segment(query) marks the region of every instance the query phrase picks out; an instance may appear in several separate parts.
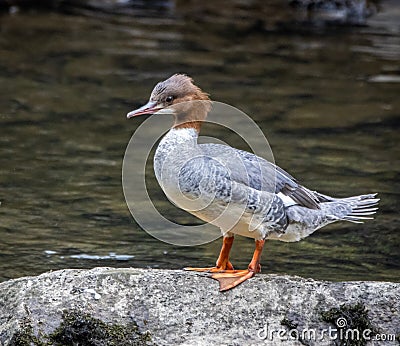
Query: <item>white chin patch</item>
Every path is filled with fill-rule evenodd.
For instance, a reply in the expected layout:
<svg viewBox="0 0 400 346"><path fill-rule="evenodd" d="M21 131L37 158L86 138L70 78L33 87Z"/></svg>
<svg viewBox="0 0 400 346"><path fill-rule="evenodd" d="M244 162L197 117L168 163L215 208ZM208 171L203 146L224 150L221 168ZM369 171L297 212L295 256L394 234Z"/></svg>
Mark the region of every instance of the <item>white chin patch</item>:
<svg viewBox="0 0 400 346"><path fill-rule="evenodd" d="M167 108L169 107L161 109L155 113L158 114L173 114L171 115L175 114L174 110L171 108Z"/></svg>

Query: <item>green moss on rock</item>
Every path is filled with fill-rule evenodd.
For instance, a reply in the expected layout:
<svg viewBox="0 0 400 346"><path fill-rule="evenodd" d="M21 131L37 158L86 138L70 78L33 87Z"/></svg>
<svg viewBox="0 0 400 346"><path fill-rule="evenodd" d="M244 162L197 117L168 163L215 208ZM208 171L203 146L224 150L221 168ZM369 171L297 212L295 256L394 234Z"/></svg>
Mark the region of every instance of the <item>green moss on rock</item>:
<svg viewBox="0 0 400 346"><path fill-rule="evenodd" d="M108 346L127 345L148 345L151 340L149 333L140 333L136 324L132 323L123 326L119 325L106 323L87 314L74 311L63 311L63 320L59 327L48 337L55 346L71 346L76 345L87 346L104 345Z"/></svg>
<svg viewBox="0 0 400 346"><path fill-rule="evenodd" d="M43 346L50 345L50 343L40 341L34 334L33 332L33 328L29 320L25 319L20 322L20 326L19 329L13 336L10 341L10 346Z"/></svg>
<svg viewBox="0 0 400 346"><path fill-rule="evenodd" d="M280 322L282 326L284 326L288 328L288 330L292 330L297 329L298 325L288 318L286 317L285 317L280 321L282 322Z"/></svg>
<svg viewBox="0 0 400 346"><path fill-rule="evenodd" d="M371 338L378 333L377 329L372 324L368 316L368 312L363 304L358 303L354 305L342 305L338 308L333 308L327 311L322 312L321 315L323 321L333 324L338 330L339 339L338 341L338 345L343 346L362 346L366 345L367 341L364 337L363 332L367 330L371 331L366 335ZM353 335L347 331L358 330L357 337L349 337Z"/></svg>
<svg viewBox="0 0 400 346"><path fill-rule="evenodd" d="M10 346L73 346L77 345L84 346L117 346L122 345L130 346L153 345L151 338L149 333L141 333L135 323L130 323L126 325L119 325L106 323L87 314L74 311L70 311L64 310L62 317L62 321L59 327L50 335L44 335L39 338L35 335L30 321L26 319L21 322L19 330L14 334L10 342Z"/></svg>

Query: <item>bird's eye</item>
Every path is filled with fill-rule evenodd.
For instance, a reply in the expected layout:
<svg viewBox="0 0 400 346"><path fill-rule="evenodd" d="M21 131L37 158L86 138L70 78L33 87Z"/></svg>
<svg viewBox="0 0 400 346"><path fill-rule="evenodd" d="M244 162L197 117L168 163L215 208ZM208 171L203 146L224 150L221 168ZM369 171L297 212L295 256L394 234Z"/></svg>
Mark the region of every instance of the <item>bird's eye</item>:
<svg viewBox="0 0 400 346"><path fill-rule="evenodd" d="M173 101L174 99L174 97L173 96L169 96L166 98L166 102L169 103Z"/></svg>

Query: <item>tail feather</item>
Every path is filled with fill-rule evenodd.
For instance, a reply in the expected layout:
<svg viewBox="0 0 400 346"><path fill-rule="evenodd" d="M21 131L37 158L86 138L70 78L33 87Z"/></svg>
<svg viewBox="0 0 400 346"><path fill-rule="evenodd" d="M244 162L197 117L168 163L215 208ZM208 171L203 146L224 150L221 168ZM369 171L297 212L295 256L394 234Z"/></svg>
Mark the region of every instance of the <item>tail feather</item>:
<svg viewBox="0 0 400 346"><path fill-rule="evenodd" d="M341 200L346 203L351 209L349 213L340 219L355 223L363 223L363 220L374 219L369 215L374 215L378 209L376 206L380 200L379 198L375 198L377 194L373 194L363 195L353 197L345 198Z"/></svg>
<svg viewBox="0 0 400 346"><path fill-rule="evenodd" d="M376 206L379 202L379 198L375 198L377 194L370 194L344 198L334 198L320 194L319 193L318 198L320 202L321 210L311 209L297 205L291 205L286 207L286 211L289 224L285 232L277 235L270 235L269 238L288 242L297 241L308 236L318 229L333 222L342 221L348 221L354 223L363 223L365 220L372 219L371 215L374 215L378 209Z"/></svg>

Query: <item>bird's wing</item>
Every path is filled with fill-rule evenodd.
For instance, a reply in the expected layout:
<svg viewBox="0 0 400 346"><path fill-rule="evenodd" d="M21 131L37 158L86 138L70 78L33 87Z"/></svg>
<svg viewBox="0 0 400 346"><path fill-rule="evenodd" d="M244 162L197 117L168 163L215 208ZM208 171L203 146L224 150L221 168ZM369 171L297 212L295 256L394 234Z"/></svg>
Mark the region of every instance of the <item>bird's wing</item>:
<svg viewBox="0 0 400 346"><path fill-rule="evenodd" d="M180 171L179 180L180 191L191 200L199 200L200 202L205 200L212 201L213 209L217 204L223 209L229 208L239 219L243 213L249 218L249 224L253 224L255 229L257 224L268 224L269 228L284 229L287 221L283 202L275 193L256 189L233 179L230 170L218 159L207 156L196 156L187 161Z"/></svg>
<svg viewBox="0 0 400 346"><path fill-rule="evenodd" d="M312 209L320 209L319 203L322 202L318 194L306 188L298 183L295 178L281 168L270 162L251 153L229 147L225 145L208 143L199 145L202 151L206 156L218 159L221 163L225 163L230 172L232 180L246 185L257 190L273 192L278 194L279 192L289 197L295 202L300 205Z"/></svg>

